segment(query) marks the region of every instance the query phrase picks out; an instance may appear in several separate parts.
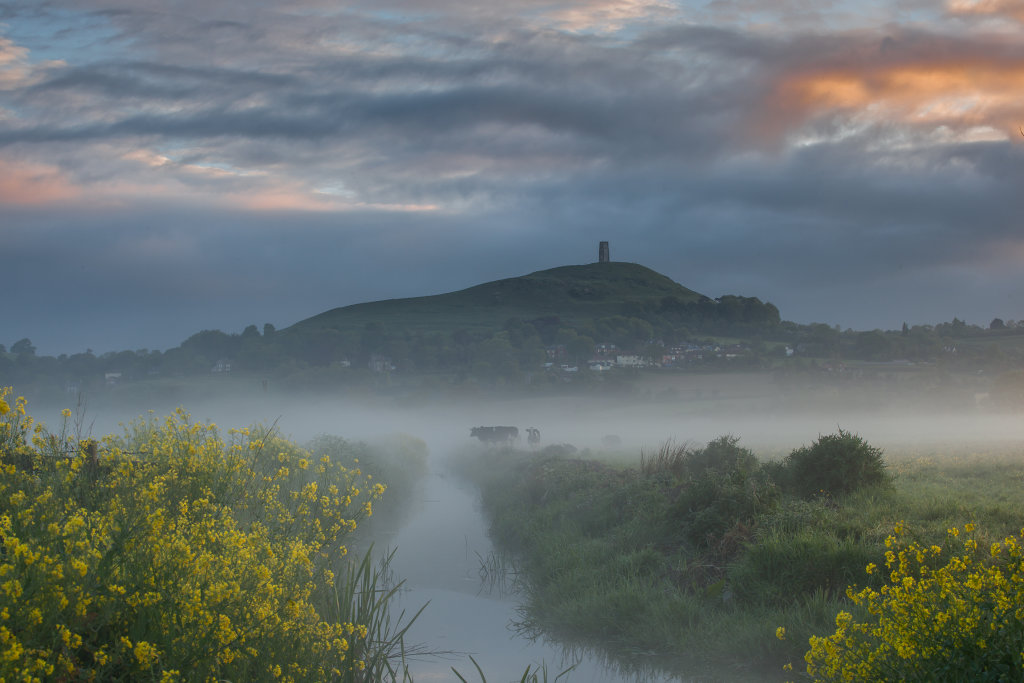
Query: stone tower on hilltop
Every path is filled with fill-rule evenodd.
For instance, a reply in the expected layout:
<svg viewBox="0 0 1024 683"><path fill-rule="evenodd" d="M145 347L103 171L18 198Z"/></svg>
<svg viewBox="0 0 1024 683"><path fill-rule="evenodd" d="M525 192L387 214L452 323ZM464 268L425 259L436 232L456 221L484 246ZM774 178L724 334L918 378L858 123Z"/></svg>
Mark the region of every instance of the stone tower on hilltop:
<svg viewBox="0 0 1024 683"><path fill-rule="evenodd" d="M599 263L605 263L610 262L609 241L601 241L599 244Z"/></svg>

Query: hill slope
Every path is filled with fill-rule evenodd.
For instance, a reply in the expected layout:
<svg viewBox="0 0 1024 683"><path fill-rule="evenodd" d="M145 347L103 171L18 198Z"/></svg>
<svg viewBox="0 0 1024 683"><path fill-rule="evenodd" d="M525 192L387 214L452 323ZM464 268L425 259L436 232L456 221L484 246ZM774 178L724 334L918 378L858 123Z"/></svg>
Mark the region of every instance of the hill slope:
<svg viewBox="0 0 1024 683"><path fill-rule="evenodd" d="M479 330L500 328L509 318L531 319L554 316L569 324L618 315L631 315L631 311L660 305L666 298L687 304L707 298L646 267L634 263L612 262L559 267L522 276L485 283L464 290L438 295L371 302L333 309L299 322L287 329L301 333L325 329L347 332L362 330L368 323L378 323L391 332L451 332L458 329Z"/></svg>

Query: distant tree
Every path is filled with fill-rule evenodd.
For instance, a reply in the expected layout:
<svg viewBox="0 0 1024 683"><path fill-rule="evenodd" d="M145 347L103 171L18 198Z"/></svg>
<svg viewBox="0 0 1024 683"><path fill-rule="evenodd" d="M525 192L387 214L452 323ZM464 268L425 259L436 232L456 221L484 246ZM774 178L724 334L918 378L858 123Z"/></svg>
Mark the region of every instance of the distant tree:
<svg viewBox="0 0 1024 683"><path fill-rule="evenodd" d="M263 329L263 336L268 339L273 336L276 331L275 326L270 323L265 323Z"/></svg>
<svg viewBox="0 0 1024 683"><path fill-rule="evenodd" d="M891 353L892 345L889 338L885 334L879 330L870 331L859 333L856 338L855 347L854 351L859 358L866 360L884 360L888 359Z"/></svg>
<svg viewBox="0 0 1024 683"><path fill-rule="evenodd" d="M34 356L36 351L36 347L31 342L28 338L24 338L12 344L11 353L20 355L25 354L25 355Z"/></svg>
<svg viewBox="0 0 1024 683"><path fill-rule="evenodd" d="M839 353L841 333L833 327L823 323L811 323L807 328L807 343L810 347L809 351L811 355L823 357L834 357Z"/></svg>
<svg viewBox="0 0 1024 683"><path fill-rule="evenodd" d="M245 327L241 335L242 339L250 339L259 337L259 331L256 325L252 324Z"/></svg>
<svg viewBox="0 0 1024 683"><path fill-rule="evenodd" d="M902 327L901 333L904 337L909 335L909 329L907 324L904 320Z"/></svg>
<svg viewBox="0 0 1024 683"><path fill-rule="evenodd" d="M989 326L989 330L999 330L1006 329L1006 325L1003 320L997 317L992 320Z"/></svg>

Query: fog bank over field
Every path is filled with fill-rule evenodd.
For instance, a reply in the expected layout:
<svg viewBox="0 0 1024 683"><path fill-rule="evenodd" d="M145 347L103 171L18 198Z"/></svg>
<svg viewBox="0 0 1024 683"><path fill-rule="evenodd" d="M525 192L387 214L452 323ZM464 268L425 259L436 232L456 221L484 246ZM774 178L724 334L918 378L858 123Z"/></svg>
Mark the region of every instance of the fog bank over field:
<svg viewBox="0 0 1024 683"><path fill-rule="evenodd" d="M743 445L766 457L775 457L840 428L857 433L882 448L960 443L1024 441L1024 426L1016 414L993 411L984 392L975 392L968 382L949 382L947 387L907 387L886 379L847 386L814 380L784 381L767 373L663 376L634 385L627 394L603 390L559 396L500 395L482 390L477 394L448 395L442 390L413 392L400 395L317 394L262 388L255 380L216 392L185 389L142 398L121 396L116 393L85 399L85 424L95 436L119 430L118 424L148 412L161 417L181 405L197 420L213 421L225 429L260 423L276 425L282 435L302 443L321 433L359 440L403 432L426 440L434 456L478 442L469 435L471 427L501 425L519 427L521 448L527 449L526 428L540 429L540 448L554 444L569 444L578 449L613 450L629 453L650 452L668 441L698 445L725 434L739 437ZM71 397L65 405L36 405L36 415L55 425L60 408L74 403Z"/></svg>
<svg viewBox="0 0 1024 683"><path fill-rule="evenodd" d="M567 683L632 683L679 680L671 671L697 665L701 657L695 648L658 657L654 650L638 656L616 654L617 641L564 641L523 627L530 594L517 583L522 566L505 556L495 509L523 513L504 499L494 505L491 488L466 476L466 465L491 470L516 501L534 500L515 486L535 481L520 467L527 459L481 443L469 433L476 426L516 426L521 437L513 446L566 455L640 465L641 455L654 456L668 441L698 449L719 436L732 435L761 459L778 459L841 428L878 447L908 490L906 510L915 511L913 482L921 464L915 457L939 456L925 464L954 461L957 467L941 485L950 489L948 496L928 489L928 510L973 505L980 513L1020 519L1016 511L977 502L986 496L1001 501L1008 495L981 484L968 494L963 473L985 475L1009 487L1019 487L1017 462L1024 453L1024 428L1018 414L995 412L977 375L946 377L921 373L901 377L891 374L867 379L757 373L651 375L622 384L594 382L589 392L536 395L497 388L387 386L318 393L291 390L251 377L223 377L214 382L189 380L117 385L86 399L82 426L94 436L120 431L118 425L141 414L161 418L181 405L197 421L213 421L223 430L260 423L274 426L283 436L302 445L322 433L369 442L401 432L424 440L429 451L425 474L404 490L396 483L374 507L374 516L353 538L356 556L372 541L375 555L395 550L390 568L403 584L393 612L425 610L407 634L406 644L415 652L448 653L440 657L415 657L408 663L414 680L449 680L452 666L465 674L474 671L470 653L492 680L518 680L525 666L549 666L553 675L575 664ZM744 561L739 554L716 559L724 541L707 546L672 536L670 544L654 544L642 551L653 557L655 547L688 547L687 565L700 569ZM709 594L723 580L691 570L682 590L703 614L719 604ZM808 577L829 564L836 536L818 527L826 542L821 555L787 555L773 566L792 567L791 557L805 557ZM575 470L613 472L592 490L622 479L614 469L547 462L554 483ZM54 427L66 405L31 403L32 413ZM615 496L579 509L597 524ZM772 613L762 626L747 626L771 635L784 617ZM656 528L669 514L667 506L637 528ZM849 510L822 506L821 519L849 515ZM872 558L859 549L849 561L859 570ZM541 443L530 446L526 429L540 429ZM1003 458L973 460L971 453L997 454ZM837 570L845 587L850 568L845 564ZM715 680L738 680L732 667ZM863 528L878 528L878 520L858 521ZM807 547L804 537L791 545L802 553ZM778 578L767 575L746 580L769 582ZM936 521L940 530L961 522ZM735 653L737 667L750 654ZM552 499L567 492L554 485ZM686 514L677 528L687 530ZM549 544L546 557L558 556ZM744 582L739 571L736 595ZM833 623L834 611L822 623Z"/></svg>

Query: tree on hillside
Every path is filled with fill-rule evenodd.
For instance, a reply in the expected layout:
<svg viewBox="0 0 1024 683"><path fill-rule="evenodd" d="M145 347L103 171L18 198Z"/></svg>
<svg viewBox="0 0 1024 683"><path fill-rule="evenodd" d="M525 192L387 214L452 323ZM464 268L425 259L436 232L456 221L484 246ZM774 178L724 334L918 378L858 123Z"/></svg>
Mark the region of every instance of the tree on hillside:
<svg viewBox="0 0 1024 683"><path fill-rule="evenodd" d="M575 365L582 367L585 366L593 354L596 345L594 340L590 336L578 335L574 338L569 340L566 344L566 350Z"/></svg>

